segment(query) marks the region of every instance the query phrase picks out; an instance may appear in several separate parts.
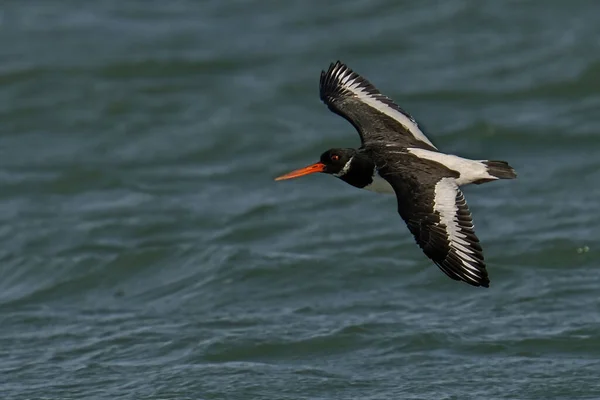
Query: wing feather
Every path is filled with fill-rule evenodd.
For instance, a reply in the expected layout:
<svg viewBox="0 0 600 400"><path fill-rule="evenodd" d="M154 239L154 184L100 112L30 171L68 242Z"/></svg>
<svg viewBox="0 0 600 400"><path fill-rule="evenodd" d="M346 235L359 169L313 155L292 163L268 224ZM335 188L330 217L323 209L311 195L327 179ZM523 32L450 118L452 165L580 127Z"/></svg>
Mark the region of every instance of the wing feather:
<svg viewBox="0 0 600 400"><path fill-rule="evenodd" d="M419 185L407 184L409 177L404 177L384 172L383 176L395 190L398 201L398 211L424 253L447 275L452 279L462 281L474 286L489 287L489 279L480 243L475 233L471 214L463 194L453 178L442 178L435 182L419 183Z"/></svg>
<svg viewBox="0 0 600 400"><path fill-rule="evenodd" d="M432 150L436 149L413 117L393 102L393 100L379 92L369 81L353 71L347 66L339 61L332 63L327 71L322 71L320 81L320 97L330 110L348 120L357 130L363 143L371 141L382 141L394 142L401 146L407 147L412 146Z"/></svg>

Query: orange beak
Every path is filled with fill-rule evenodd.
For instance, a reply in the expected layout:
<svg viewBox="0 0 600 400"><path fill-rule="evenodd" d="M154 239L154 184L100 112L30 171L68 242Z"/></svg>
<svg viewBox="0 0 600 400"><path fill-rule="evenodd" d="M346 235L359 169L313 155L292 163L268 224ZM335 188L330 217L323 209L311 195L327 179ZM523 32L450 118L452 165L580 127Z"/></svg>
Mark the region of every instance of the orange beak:
<svg viewBox="0 0 600 400"><path fill-rule="evenodd" d="M275 178L276 181L289 179L296 178L302 176L320 172L323 172L325 168L325 164L319 162L316 163L308 166L291 172L281 176Z"/></svg>

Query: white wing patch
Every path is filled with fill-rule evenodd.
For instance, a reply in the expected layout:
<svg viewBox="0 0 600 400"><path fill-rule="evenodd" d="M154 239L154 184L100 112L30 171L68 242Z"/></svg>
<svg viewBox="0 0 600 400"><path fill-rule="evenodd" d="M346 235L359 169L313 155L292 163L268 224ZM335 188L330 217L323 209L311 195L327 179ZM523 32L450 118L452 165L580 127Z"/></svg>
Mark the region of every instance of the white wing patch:
<svg viewBox="0 0 600 400"><path fill-rule="evenodd" d="M474 182L483 179L497 180L498 178L489 174L487 166L479 161L467 159L453 155L417 148L407 148L408 152L415 155L420 158L434 161L445 166L450 169L458 172L461 175L455 180L458 186Z"/></svg>
<svg viewBox="0 0 600 400"><path fill-rule="evenodd" d="M473 276L473 280L476 281L482 273L477 269L478 262L475 257L470 257L475 254L474 250L470 248L470 244L466 236L461 230L457 216L458 210L458 202L466 204L464 197L457 184L453 178L443 178L435 185L434 202L434 211L438 212L440 217L440 221L446 228L447 237L451 247L459 257L462 263L465 272ZM472 222L469 226L463 226L467 229L473 229Z"/></svg>
<svg viewBox="0 0 600 400"><path fill-rule="evenodd" d="M421 130L415 120L411 117L391 107L387 104L381 101L375 96L366 91L363 86L359 76L353 78L351 69L341 68L335 72L337 80L342 87L355 95L359 99L373 108L392 118L404 126L413 137L435 148L436 148ZM384 97L381 93L380 96Z"/></svg>

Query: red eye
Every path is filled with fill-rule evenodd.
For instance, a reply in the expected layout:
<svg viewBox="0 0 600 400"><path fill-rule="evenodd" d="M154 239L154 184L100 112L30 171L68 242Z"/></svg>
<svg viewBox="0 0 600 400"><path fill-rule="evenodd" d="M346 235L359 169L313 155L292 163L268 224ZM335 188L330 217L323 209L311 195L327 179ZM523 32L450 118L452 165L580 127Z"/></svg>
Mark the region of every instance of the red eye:
<svg viewBox="0 0 600 400"><path fill-rule="evenodd" d="M331 158L332 161L338 161L340 157L338 156L340 155L332 155Z"/></svg>

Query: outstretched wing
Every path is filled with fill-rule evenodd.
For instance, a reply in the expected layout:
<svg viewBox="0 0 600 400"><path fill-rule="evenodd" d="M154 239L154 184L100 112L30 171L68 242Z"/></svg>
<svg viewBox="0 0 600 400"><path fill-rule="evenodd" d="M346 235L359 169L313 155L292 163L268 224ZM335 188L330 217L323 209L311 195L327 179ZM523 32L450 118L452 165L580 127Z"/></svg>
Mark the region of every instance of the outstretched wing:
<svg viewBox="0 0 600 400"><path fill-rule="evenodd" d="M471 285L489 287L489 280L479 240L475 234L471 214L463 194L453 178L444 178L426 185L413 186L397 178L387 176L387 179L395 190L398 200L398 211L423 251L446 275L455 280L463 281Z"/></svg>
<svg viewBox="0 0 600 400"><path fill-rule="evenodd" d="M371 141L383 140L396 143L404 147L417 147L432 150L436 149L420 128L414 118L404 111L389 98L379 92L370 82L353 71L343 63L339 61L331 64L327 72L322 71L320 81L320 97L330 110L346 119L357 129L363 143Z"/></svg>

